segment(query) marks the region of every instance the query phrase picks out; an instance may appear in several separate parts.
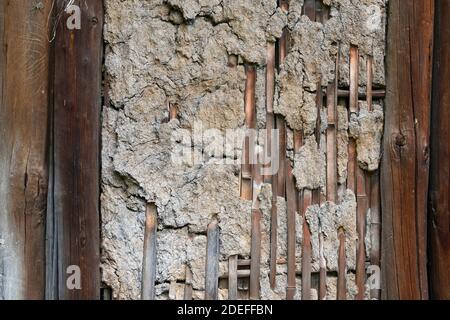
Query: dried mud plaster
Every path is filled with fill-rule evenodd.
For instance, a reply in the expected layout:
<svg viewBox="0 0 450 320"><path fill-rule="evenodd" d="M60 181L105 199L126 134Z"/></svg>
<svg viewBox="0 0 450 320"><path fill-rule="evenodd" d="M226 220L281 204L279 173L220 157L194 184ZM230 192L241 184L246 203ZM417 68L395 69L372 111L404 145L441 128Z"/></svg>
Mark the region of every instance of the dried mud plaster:
<svg viewBox="0 0 450 320"><path fill-rule="evenodd" d="M222 0L105 0L105 74L108 103L103 109L102 152L102 278L104 285L112 288L113 299L140 299L145 215L147 203L155 203L158 213L156 299L182 299L186 268L192 269L193 299L204 299L206 231L211 219L218 218L220 235L220 272L226 272L228 257L235 254L244 259L250 257L251 235L251 202L240 199L240 166L232 162L242 156L242 145L220 139L230 129L235 130L227 139L241 139L245 126L244 102L245 80L245 63L257 68L256 100L258 128L265 128L265 69L268 43L279 39L286 26L291 34L288 54L276 77L275 112L285 116L289 129L303 131L306 145L295 155L291 144L289 149L298 188L325 188L325 145L326 113L322 111L322 142L319 148L313 136L317 124L316 92L319 84L323 87L334 80L336 56L340 42L342 60L339 67L339 87L348 87L348 52L351 44L360 47L360 90L364 91L366 72L364 60L371 55L374 60L374 87L384 87L384 0L338 1L323 1L331 7L329 20L324 24L313 22L301 15L303 1L291 1L289 14L281 12L275 0L254 1ZM338 204L329 203L307 209L313 240L317 238L319 222L326 239L325 254L329 271L336 271L336 250L337 228L344 227L347 233L347 263L350 271L354 267L355 205L354 195L344 191ZM272 192L269 185L263 185L259 196L262 212L261 299L284 299L286 295L287 224L285 199L278 197L278 250L277 287L273 291L269 284L270 221ZM372 171L379 162L379 143L382 125L382 111L376 106L369 112L362 106L361 113L351 119L352 134L357 140L360 165ZM346 177L348 126L341 125L348 111L345 105L339 108L338 153L339 184L344 184ZM296 256L297 270L301 270L302 227L301 215L297 214ZM227 286L220 285L219 298L228 299ZM317 248L313 241L314 267L318 269ZM297 299L301 298L301 277L297 276ZM170 106L177 108L176 118L169 119ZM239 279L238 286L242 289L248 288L248 282ZM330 281L330 299L335 290ZM240 290L238 296L245 299L245 292Z"/></svg>

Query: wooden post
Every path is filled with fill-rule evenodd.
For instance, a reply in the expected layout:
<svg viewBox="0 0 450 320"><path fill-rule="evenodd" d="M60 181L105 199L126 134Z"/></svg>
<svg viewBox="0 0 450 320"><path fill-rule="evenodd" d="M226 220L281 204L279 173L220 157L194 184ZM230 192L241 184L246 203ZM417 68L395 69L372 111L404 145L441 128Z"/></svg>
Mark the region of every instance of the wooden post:
<svg viewBox="0 0 450 320"><path fill-rule="evenodd" d="M42 7L35 8L33 1L25 0L14 1L1 1L0 8L0 146L0 299L44 299L45 289L45 215L47 196L48 174L48 125L49 103L49 60L50 48L47 20L51 12L52 0L41 1Z"/></svg>
<svg viewBox="0 0 450 320"><path fill-rule="evenodd" d="M430 238L430 291L432 299L450 299L450 237L449 190L450 177L449 158L449 147L450 133L449 129L450 115L449 111L450 101L449 87L450 61L450 27L448 18L450 14L450 2L445 0L436 0L435 52L433 90L432 119L431 149L430 200L429 208Z"/></svg>
<svg viewBox="0 0 450 320"><path fill-rule="evenodd" d="M58 246L58 264L57 268L59 284L58 299L98 299L100 291L99 252L99 182L100 166L99 162L102 65L103 46L102 37L103 15L103 1L78 0L73 3L81 10L81 28L70 30L67 25L67 19L73 15L65 12L68 1L56 0L56 13L61 14L56 30L54 48L54 118L53 135L54 147L51 161L54 165L54 175L53 188L54 192L52 208L56 222ZM81 289L70 290L66 285L68 266L78 266L81 272Z"/></svg>
<svg viewBox="0 0 450 320"><path fill-rule="evenodd" d="M426 266L426 225L428 186L428 167L430 123L432 47L434 11L434 0L413 0L409 1L391 0L389 6L387 45L387 83L384 146L381 176L382 196L382 290L383 299L428 299L428 292Z"/></svg>

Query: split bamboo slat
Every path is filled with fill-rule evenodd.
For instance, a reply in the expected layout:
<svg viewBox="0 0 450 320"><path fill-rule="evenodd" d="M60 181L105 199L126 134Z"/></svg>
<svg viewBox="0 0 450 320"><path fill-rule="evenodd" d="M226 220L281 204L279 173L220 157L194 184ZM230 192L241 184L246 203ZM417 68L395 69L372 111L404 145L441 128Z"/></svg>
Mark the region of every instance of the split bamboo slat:
<svg viewBox="0 0 450 320"><path fill-rule="evenodd" d="M328 121L327 136L326 140L327 146L327 177L326 190L327 200L334 203L338 203L337 188L337 111L337 105L335 85L328 85L327 94L327 108L328 116L327 114Z"/></svg>
<svg viewBox="0 0 450 320"><path fill-rule="evenodd" d="M286 300L293 300L296 293L296 226L297 204L297 193L291 164L289 158L286 161L286 178L287 176L286 185L287 207L287 283Z"/></svg>
<svg viewBox="0 0 450 320"><path fill-rule="evenodd" d="M207 233L207 244L206 259L205 282L205 300L218 300L218 291L219 269L219 231L218 222L215 218L208 226Z"/></svg>
<svg viewBox="0 0 450 320"><path fill-rule="evenodd" d="M238 277L238 255L234 255L229 257L228 266L228 299L231 300L237 300L238 288L238 283L237 285Z"/></svg>
<svg viewBox="0 0 450 320"><path fill-rule="evenodd" d="M255 96L256 74L256 67L249 65L246 68L246 73L245 96L244 100L245 108L245 123L249 133L245 136L243 155L243 160L241 174L241 198L245 200L252 200L253 196L252 188L253 184L252 175L252 159L255 151L254 139L252 131L256 125L256 100Z"/></svg>
<svg viewBox="0 0 450 320"><path fill-rule="evenodd" d="M249 279L251 274L251 270L249 269L238 269L236 273L237 280L238 279ZM228 279L229 277L229 273L222 273L219 275L219 279Z"/></svg>
<svg viewBox="0 0 450 320"><path fill-rule="evenodd" d="M262 216L258 195L260 194L261 186L263 182L263 178L261 174L261 167L259 153L255 157L257 163L253 167L253 177L254 181L253 188L254 196L251 217L251 250L250 273L250 293L249 291L250 300L256 300L260 299L260 284L261 262L261 220Z"/></svg>
<svg viewBox="0 0 450 320"><path fill-rule="evenodd" d="M380 204L380 198L379 181L380 177L378 169L377 171L371 174L366 174L366 191L368 195L368 199L370 210L370 215L371 219L370 224L370 237L371 241L370 262L372 266L380 266L380 243L381 227ZM368 110L372 112L373 106L373 88L372 90L373 82L373 57L369 57L367 61L367 98ZM370 293L370 298L378 300L380 299L380 290L376 288L371 288Z"/></svg>
<svg viewBox="0 0 450 320"><path fill-rule="evenodd" d="M386 95L385 126L381 177L382 201L382 219L383 223L382 234L382 299L428 299L428 281L426 272L427 220L427 205L429 168L428 168L431 102L431 85L433 46L434 0L413 0L409 1L391 0L388 5L388 21L386 63L386 84L389 89Z"/></svg>
<svg viewBox="0 0 450 320"><path fill-rule="evenodd" d="M339 246L338 263L338 273L337 296L337 300L347 300L347 293L346 280L347 275L346 256L345 240L346 241L345 231L342 227L338 231Z"/></svg>
<svg viewBox="0 0 450 320"><path fill-rule="evenodd" d="M302 210L303 230L303 237L302 260L302 300L311 300L311 289L312 255L311 232L306 218L306 214L307 210L312 204L312 191L308 189L304 189L302 194L303 200Z"/></svg>
<svg viewBox="0 0 450 320"><path fill-rule="evenodd" d="M357 113L358 109L358 89L359 67L359 52L358 48L352 46L350 49L350 80L349 113L349 118L352 113ZM348 169L347 188L351 190L356 194L356 168L357 164L356 143L354 139L350 137L348 148Z"/></svg>
<svg viewBox="0 0 450 320"><path fill-rule="evenodd" d="M327 279L326 264L324 256L323 247L323 237L322 228L319 222L319 231L318 235L319 245L319 281L318 296L319 300L323 300L326 296L326 285ZM322 127L321 119L321 115L323 107L323 92L321 86L321 77L317 83L316 100L316 107L317 111L316 128L315 135L318 148L321 149L321 125ZM313 205L321 205L322 201L322 193L320 188L313 191Z"/></svg>
<svg viewBox="0 0 450 320"><path fill-rule="evenodd" d="M185 281L184 296L184 300L192 300L193 294L193 284L192 286L193 276L192 271L190 267L188 266L186 266L185 273Z"/></svg>
<svg viewBox="0 0 450 320"><path fill-rule="evenodd" d="M144 239L143 260L142 276L141 297L142 300L155 300L155 282L156 278L157 256L157 207L152 203L147 205L146 214Z"/></svg>
<svg viewBox="0 0 450 320"><path fill-rule="evenodd" d="M312 256L311 233L306 216L306 212L313 203L313 191L305 189L300 192L300 200L302 213L303 223L303 236L302 261L302 300L311 300L311 275L312 269L311 262ZM312 21L316 21L316 9L315 0L305 0L303 7L303 14L307 16ZM293 145L296 145L295 140Z"/></svg>
<svg viewBox="0 0 450 320"><path fill-rule="evenodd" d="M172 120L177 119L178 115L178 106L175 104L170 104L169 107L169 120Z"/></svg>
<svg viewBox="0 0 450 320"><path fill-rule="evenodd" d="M269 43L267 51L266 84L266 110L267 114L266 119L266 147L269 151L265 154L269 154L272 161L266 168L274 165L273 155L277 152L272 140L272 132L275 128L275 117L273 108L275 92L275 79L276 57L276 47L274 43ZM277 234L278 226L278 220L277 203L278 191L277 187L278 183L278 173L265 176L265 183L271 183L272 187L272 201L270 235L270 260L269 264L270 269L269 278L271 288L274 289L276 285L276 277L277 267L276 262L277 256L278 238Z"/></svg>
<svg viewBox="0 0 450 320"><path fill-rule="evenodd" d="M450 115L449 111L450 101L449 87L450 61L450 30L448 17L450 16L450 2L445 0L436 0L436 23L433 80L432 126L431 143L431 159L429 208L430 244L430 294L433 299L450 300L450 218L448 197L450 193L449 189L450 179L449 146L450 134L449 129Z"/></svg>
<svg viewBox="0 0 450 320"><path fill-rule="evenodd" d="M277 187L278 195L279 197L286 198L286 161L287 139L287 133L286 122L283 116L279 115L276 115L276 129L278 129L279 135L279 170ZM285 59L287 55L288 50L289 30L285 28L279 41L278 49L279 65L283 64ZM289 10L289 5L288 1L284 0L279 0L279 6L286 14Z"/></svg>
<svg viewBox="0 0 450 320"><path fill-rule="evenodd" d="M44 0L40 10L35 9L33 1L26 0L0 1L0 41L2 48L0 52L0 128L1 132L0 147L0 236L5 242L0 251L0 299L43 299L45 290L45 216L47 196L48 172L48 133L50 106L49 69L50 45L48 41L50 34L46 21L51 13L52 1Z"/></svg>
<svg viewBox="0 0 450 320"><path fill-rule="evenodd" d="M58 247L59 299L99 299L100 287L99 257L100 253L99 210L100 186L100 122L102 90L103 40L103 1L79 0L78 4L81 16L81 29L70 30L67 26L68 15L65 11L68 1L55 1L56 13L61 13L63 18L56 20L57 24L54 43L54 107L52 139L54 144L51 161L54 165L53 188L53 215L57 221ZM66 286L67 268L72 265L79 265L81 276L81 290L71 290Z"/></svg>
<svg viewBox="0 0 450 320"><path fill-rule="evenodd" d="M375 98L380 99L384 99L386 94L386 91L384 90L372 90L372 97ZM350 91L348 90L342 89L338 89L338 97L341 98L349 98L350 96ZM360 92L359 94L358 92L358 98L361 99L367 99L367 92L364 93Z"/></svg>

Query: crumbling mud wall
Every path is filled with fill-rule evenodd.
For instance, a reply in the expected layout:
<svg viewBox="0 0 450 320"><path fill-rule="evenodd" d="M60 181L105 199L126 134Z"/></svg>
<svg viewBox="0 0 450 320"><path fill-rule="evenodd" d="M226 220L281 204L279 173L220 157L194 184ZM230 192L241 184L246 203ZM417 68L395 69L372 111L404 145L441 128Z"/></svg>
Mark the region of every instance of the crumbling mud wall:
<svg viewBox="0 0 450 320"><path fill-rule="evenodd" d="M295 261L294 299L378 298L366 281L366 264L377 265L379 221L377 181L383 125L383 110L385 27L385 0L339 0L278 2L274 0L253 1L105 0L105 103L103 111L102 190L102 278L104 287L111 290L113 299L141 299L146 216L149 206L155 207L157 212L155 299L204 299L208 224L218 221L219 238L218 267L218 299L229 299L232 260L238 263L237 298L246 299L251 295L249 275L258 269L258 299L285 299L289 280L289 261ZM254 172L250 179L253 184L251 197L243 196L246 176L241 162L248 150L243 140L246 128L264 129L279 128L281 163L278 174L260 180ZM270 144L260 130L253 149L266 150ZM290 181L285 167L292 168L293 189L279 185L274 189L274 181ZM254 115L250 122L247 106L253 103ZM294 224L287 215L291 208L295 212ZM294 191L296 200L289 199L289 191ZM255 252L260 255L257 265Z"/></svg>

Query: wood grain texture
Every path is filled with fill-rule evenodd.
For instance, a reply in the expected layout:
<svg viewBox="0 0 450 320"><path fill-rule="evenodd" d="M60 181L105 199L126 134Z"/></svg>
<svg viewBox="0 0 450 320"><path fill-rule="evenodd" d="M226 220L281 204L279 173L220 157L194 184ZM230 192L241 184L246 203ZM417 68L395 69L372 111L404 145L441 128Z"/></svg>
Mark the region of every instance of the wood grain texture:
<svg viewBox="0 0 450 320"><path fill-rule="evenodd" d="M434 9L434 0L413 0L409 1L391 0L389 6L387 45L387 81L385 127L381 180L383 225L382 232L382 295L384 299L428 299L428 293L426 267L426 229L428 174L428 149L430 129L431 70Z"/></svg>
<svg viewBox="0 0 450 320"><path fill-rule="evenodd" d="M102 39L103 15L103 1L81 0L73 2L81 8L81 30L69 30L66 25L69 15L63 12L68 2L63 0L57 0L56 11L63 14L56 28L54 66L54 120L53 133L54 147L52 157L54 165L54 187L53 208L56 221L58 248L58 299L98 299L100 291L99 252L99 179L100 165L99 160L100 134L101 94L103 44ZM67 267L73 265L79 266L81 271L81 290L68 290L66 286Z"/></svg>
<svg viewBox="0 0 450 320"><path fill-rule="evenodd" d="M450 165L449 160L450 152L450 114L449 110L450 102L449 84L450 66L450 0L436 0L435 50L434 63L433 95L432 112L431 156L429 210L429 231L430 265L429 269L430 279L430 293L432 299L450 299L450 224L449 201Z"/></svg>
<svg viewBox="0 0 450 320"><path fill-rule="evenodd" d="M28 0L0 1L0 130L1 134L0 145L0 299L43 299L45 292L45 217L47 195L48 175L47 165L48 159L48 134L47 130L49 107L49 59L50 49L47 19L51 11L51 1L45 0L40 8L35 8L34 3Z"/></svg>

